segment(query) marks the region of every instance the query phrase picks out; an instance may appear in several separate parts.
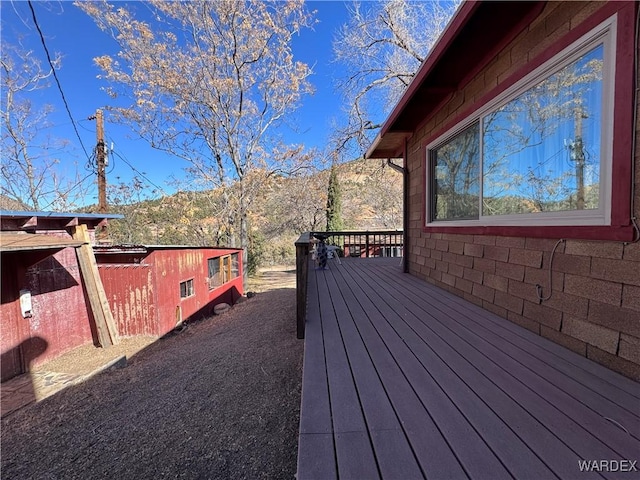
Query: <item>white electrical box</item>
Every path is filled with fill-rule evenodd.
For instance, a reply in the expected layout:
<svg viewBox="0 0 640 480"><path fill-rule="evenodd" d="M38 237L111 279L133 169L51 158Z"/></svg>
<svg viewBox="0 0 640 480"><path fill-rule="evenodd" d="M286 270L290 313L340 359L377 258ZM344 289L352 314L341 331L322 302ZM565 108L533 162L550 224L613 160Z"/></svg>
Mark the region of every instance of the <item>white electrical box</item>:
<svg viewBox="0 0 640 480"><path fill-rule="evenodd" d="M32 309L31 292L28 290L24 289L20 291L20 305L23 318L32 318Z"/></svg>

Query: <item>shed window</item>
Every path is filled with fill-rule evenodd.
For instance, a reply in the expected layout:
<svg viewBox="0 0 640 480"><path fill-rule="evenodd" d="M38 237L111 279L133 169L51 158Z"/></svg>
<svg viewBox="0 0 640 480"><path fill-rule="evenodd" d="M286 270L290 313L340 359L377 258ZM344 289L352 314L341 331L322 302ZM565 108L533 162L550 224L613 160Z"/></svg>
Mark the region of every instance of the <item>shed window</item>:
<svg viewBox="0 0 640 480"><path fill-rule="evenodd" d="M194 295L194 284L193 279L190 279L183 282L180 282L180 297L182 298L186 298Z"/></svg>
<svg viewBox="0 0 640 480"><path fill-rule="evenodd" d="M213 289L218 287L239 276L239 253L233 253L233 254L215 258L208 259L208 271L209 289Z"/></svg>
<svg viewBox="0 0 640 480"><path fill-rule="evenodd" d="M428 223L445 222L450 225L483 225L566 224L605 225L610 222L610 201L614 62L612 34L616 24L614 19L605 23L540 67L457 126L428 146Z"/></svg>
<svg viewBox="0 0 640 480"><path fill-rule="evenodd" d="M221 271L220 266L220 257L208 259L208 282L210 290L222 285L223 283Z"/></svg>
<svg viewBox="0 0 640 480"><path fill-rule="evenodd" d="M231 274L230 279L237 278L239 275L239 255L238 253L234 253L232 254L231 255Z"/></svg>

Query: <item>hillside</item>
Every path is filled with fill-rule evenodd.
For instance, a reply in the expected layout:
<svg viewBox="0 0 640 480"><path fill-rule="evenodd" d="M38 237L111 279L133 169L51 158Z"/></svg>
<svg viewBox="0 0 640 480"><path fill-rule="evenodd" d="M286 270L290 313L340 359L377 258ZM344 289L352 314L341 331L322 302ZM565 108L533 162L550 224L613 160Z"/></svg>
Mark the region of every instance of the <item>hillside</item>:
<svg viewBox="0 0 640 480"><path fill-rule="evenodd" d="M234 201L233 193L227 202L219 190L196 192L182 192L156 199L130 203L131 192L118 192L110 198L110 213L122 213L126 219L110 222L109 231L110 242L116 243L216 245L231 245L235 243L234 232L229 220L231 210L229 203ZM304 231L325 230L327 190L329 171L324 170L308 176L287 177L277 176L258 176L247 185L255 189L247 220L250 233L250 249L261 264L275 264L291 261L295 253L294 241ZM338 165L338 176L342 192L343 218L346 230L376 229L402 229L402 175L377 160L366 161L358 160Z"/></svg>

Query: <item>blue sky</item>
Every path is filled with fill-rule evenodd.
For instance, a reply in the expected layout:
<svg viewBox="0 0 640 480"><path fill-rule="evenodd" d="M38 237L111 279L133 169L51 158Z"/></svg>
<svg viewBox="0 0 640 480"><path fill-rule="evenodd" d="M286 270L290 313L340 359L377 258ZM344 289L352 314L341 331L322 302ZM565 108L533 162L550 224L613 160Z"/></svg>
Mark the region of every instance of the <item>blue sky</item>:
<svg viewBox="0 0 640 480"><path fill-rule="evenodd" d="M100 73L92 59L98 55L117 53L117 47L109 36L98 29L90 18L71 3L71 2L32 2L48 51L62 54L62 68L57 72L59 80L84 148L90 153L95 144L95 121L87 119L98 109L108 106L112 100L100 89L106 85L95 77ZM339 97L334 88L335 67L332 63L332 43L338 29L347 19L346 4L341 1L314 1L307 4L309 10L317 10L316 18L318 22L312 30L305 30L294 42L294 56L312 66L315 74L310 78L316 93L303 99L303 104L292 120L298 129L281 132L289 142L322 149L328 140L331 127L342 114ZM169 194L176 190L166 182L172 176L182 178L184 163L151 149L142 139L136 139L129 130L109 122L109 115L105 112L105 136L109 147L113 143L115 154L110 157L107 182L116 182L117 177L126 182L136 175L130 164L142 173L153 183ZM60 156L60 172L72 171L76 162L83 173L87 159L62 100L61 94L52 79L50 87L32 96L33 104L48 103L55 108L49 119L53 126L42 132L56 138L68 140L70 144ZM36 28L27 2L13 2L1 0L2 42L14 42L17 36L23 36L25 44L41 59L42 65L46 65L46 55ZM90 204L97 202L97 190L94 185L86 202Z"/></svg>

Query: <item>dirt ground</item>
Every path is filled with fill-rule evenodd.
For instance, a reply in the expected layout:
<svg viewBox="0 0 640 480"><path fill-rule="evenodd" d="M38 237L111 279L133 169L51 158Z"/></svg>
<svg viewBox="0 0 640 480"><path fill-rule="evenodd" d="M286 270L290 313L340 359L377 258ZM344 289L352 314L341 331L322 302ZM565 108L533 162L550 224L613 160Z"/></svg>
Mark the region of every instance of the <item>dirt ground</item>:
<svg viewBox="0 0 640 480"><path fill-rule="evenodd" d="M86 345L75 349L51 361L36 367L34 371L45 371L62 372L72 374L84 375L94 371L104 365L124 355L128 359L155 342L158 338L145 336L121 338L119 343L107 348L97 348L92 345ZM260 274L249 279L247 291L255 293L267 292L278 289L295 289L295 266L270 266L260 269Z"/></svg>
<svg viewBox="0 0 640 480"><path fill-rule="evenodd" d="M125 369L108 371L13 413L1 420L1 476L8 479L181 478L190 479L295 478L303 344L295 337L295 272L290 268L271 268L250 284L249 290L257 293L224 314L190 324L186 329L151 343L151 339L141 339L121 348L129 360ZM73 351L75 356L60 360L59 369L74 367L91 370L97 361L95 349L86 355Z"/></svg>

